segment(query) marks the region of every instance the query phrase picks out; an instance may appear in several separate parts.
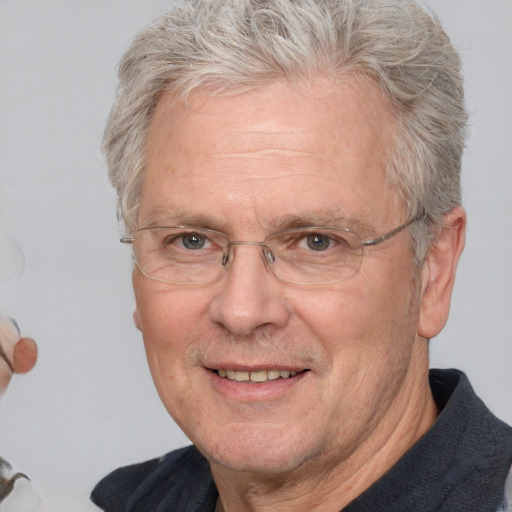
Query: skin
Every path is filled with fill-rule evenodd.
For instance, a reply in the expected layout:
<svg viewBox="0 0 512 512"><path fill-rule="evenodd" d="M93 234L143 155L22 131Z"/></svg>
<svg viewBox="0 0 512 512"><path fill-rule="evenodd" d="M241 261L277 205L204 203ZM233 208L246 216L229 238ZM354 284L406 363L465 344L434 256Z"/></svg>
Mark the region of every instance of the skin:
<svg viewBox="0 0 512 512"><path fill-rule="evenodd" d="M430 427L438 414L428 384L428 338L438 334L446 320L457 261L464 243L465 212L458 207L445 219L448 225L420 271L413 266L407 230L378 246L366 249L360 272L348 281L321 286L288 284L277 280L264 264L257 246L238 246L228 271L217 281L208 285L176 286L147 279L136 267L133 278L136 300L135 323L142 332L152 375L162 400L170 414L209 461L220 495L218 511L267 510L339 511L391 467ZM393 135L393 117L383 97L370 86L348 79L335 85L320 81L297 90L281 82L232 97L211 97L204 93L193 96L189 109L165 95L156 108L147 139L147 167L141 193L138 226L191 224L224 231L234 241L261 241L269 233L289 226L290 214L312 225L320 223L355 228L364 239L381 234L407 221L396 190L386 180L385 165ZM232 383L211 371L218 368L245 370L276 368L304 371L293 378L262 384Z"/></svg>
<svg viewBox="0 0 512 512"><path fill-rule="evenodd" d="M25 337L20 337L17 330L11 322L3 317L0 317L0 395L6 391L13 373L17 373L21 374L29 372L35 366L37 359L37 345L33 339Z"/></svg>

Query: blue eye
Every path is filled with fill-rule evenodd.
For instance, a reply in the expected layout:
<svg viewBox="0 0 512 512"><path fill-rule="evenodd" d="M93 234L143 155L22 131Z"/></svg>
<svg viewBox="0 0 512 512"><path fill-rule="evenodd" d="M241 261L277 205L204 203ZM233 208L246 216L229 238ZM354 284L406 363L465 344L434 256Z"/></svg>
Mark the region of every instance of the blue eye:
<svg viewBox="0 0 512 512"><path fill-rule="evenodd" d="M331 243L331 240L329 236L319 233L312 233L307 236L307 244L309 248L315 251L323 251L330 247Z"/></svg>
<svg viewBox="0 0 512 512"><path fill-rule="evenodd" d="M207 240L206 236L195 233L189 233L182 236L182 242L184 247L188 249L195 250L202 249L205 245Z"/></svg>

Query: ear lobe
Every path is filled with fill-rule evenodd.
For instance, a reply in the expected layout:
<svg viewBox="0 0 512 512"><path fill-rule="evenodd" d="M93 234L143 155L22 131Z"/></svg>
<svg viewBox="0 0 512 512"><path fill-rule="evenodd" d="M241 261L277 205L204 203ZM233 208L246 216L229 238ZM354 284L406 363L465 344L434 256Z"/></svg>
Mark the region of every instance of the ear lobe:
<svg viewBox="0 0 512 512"><path fill-rule="evenodd" d="M465 244L466 213L459 205L446 215L444 219L446 227L440 232L423 265L421 273L422 287L418 328L418 335L428 339L435 337L444 327L448 318L451 298L455 277L457 265Z"/></svg>
<svg viewBox="0 0 512 512"><path fill-rule="evenodd" d="M140 332L141 330L141 325L140 316L137 307L136 307L133 313L133 320L136 327Z"/></svg>

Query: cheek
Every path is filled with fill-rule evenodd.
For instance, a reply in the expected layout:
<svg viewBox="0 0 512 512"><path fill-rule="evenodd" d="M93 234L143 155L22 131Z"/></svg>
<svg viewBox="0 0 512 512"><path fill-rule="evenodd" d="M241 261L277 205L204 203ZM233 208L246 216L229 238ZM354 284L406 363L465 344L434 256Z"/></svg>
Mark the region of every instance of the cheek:
<svg viewBox="0 0 512 512"><path fill-rule="evenodd" d="M398 273L390 272L385 279L362 274L349 281L340 283L335 287L315 290L309 289L291 298L290 303L302 329L307 329L307 336L320 342L330 356L332 365L352 376L357 373L363 380L363 374L371 373L373 368L388 366L400 359L406 358L415 337L417 321L417 300L412 290L411 279L404 279L405 274L411 276L411 269L407 268Z"/></svg>
<svg viewBox="0 0 512 512"><path fill-rule="evenodd" d="M206 307L204 303L205 292L186 290L171 290L168 285L164 285L144 279L134 279L134 287L138 314L148 362L154 383L161 400L170 414L179 425L184 429L186 421L193 421L193 418L189 418L190 404L197 400L196 375L199 370L195 356L195 346L194 339L198 339L201 329L205 337L204 324Z"/></svg>
<svg viewBox="0 0 512 512"><path fill-rule="evenodd" d="M133 277L133 285L141 331L158 346L162 343L167 344L171 341L181 338L183 334L189 332L197 326L201 318L207 310L206 295L204 289L178 287L145 278L136 268Z"/></svg>
<svg viewBox="0 0 512 512"><path fill-rule="evenodd" d="M143 337L149 364L155 380L159 374L169 374L174 381L178 378L183 369L193 364L192 357L194 344L190 342L204 329L208 309L205 298L207 294L200 290L172 289L167 285L153 281L134 275L134 286L139 322Z"/></svg>
<svg viewBox="0 0 512 512"><path fill-rule="evenodd" d="M300 297L290 301L295 314L300 320L301 325L310 330L316 339L329 342L339 349L347 348L353 344L360 348L364 341L381 328L382 321L387 316L379 300L372 292L356 286L344 286L342 282L337 289L312 291L309 290Z"/></svg>

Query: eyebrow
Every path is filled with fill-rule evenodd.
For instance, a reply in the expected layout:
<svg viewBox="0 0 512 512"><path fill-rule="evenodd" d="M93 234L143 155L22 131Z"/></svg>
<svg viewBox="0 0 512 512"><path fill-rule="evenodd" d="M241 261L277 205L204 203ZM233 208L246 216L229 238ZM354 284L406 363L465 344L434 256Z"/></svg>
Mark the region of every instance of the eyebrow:
<svg viewBox="0 0 512 512"><path fill-rule="evenodd" d="M279 231L287 229L302 228L314 226L325 227L347 228L355 232L360 235L371 236L376 233L375 229L370 223L366 222L359 218L341 214L336 211L326 210L310 213L303 215L298 215L292 214L279 217L271 221L271 226L274 231Z"/></svg>
<svg viewBox="0 0 512 512"><path fill-rule="evenodd" d="M327 210L321 210L302 214L288 214L271 219L264 219L260 221L269 233L290 229L310 227L314 226L347 228L363 237L376 236L377 232L371 224L357 217L342 214L337 211ZM143 227L147 228L177 226L179 225L210 229L226 233L230 231L228 223L224 221L220 221L208 215L190 212L180 208L174 208L166 206L158 206L151 210Z"/></svg>
<svg viewBox="0 0 512 512"><path fill-rule="evenodd" d="M223 231L227 226L217 221L210 216L198 213L192 213L180 208L176 208L165 206L158 206L151 210L142 228L166 227L182 225L187 226L192 226L210 229L219 231Z"/></svg>

